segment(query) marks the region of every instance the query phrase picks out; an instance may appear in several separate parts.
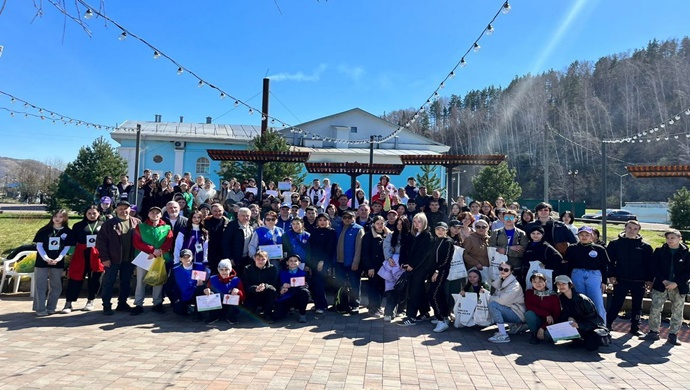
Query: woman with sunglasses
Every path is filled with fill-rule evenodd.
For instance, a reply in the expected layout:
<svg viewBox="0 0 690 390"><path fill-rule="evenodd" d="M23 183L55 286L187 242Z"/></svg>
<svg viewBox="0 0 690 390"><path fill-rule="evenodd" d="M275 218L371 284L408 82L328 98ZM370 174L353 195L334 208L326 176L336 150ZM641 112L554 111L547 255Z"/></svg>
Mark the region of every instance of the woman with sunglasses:
<svg viewBox="0 0 690 390"><path fill-rule="evenodd" d="M260 246L273 245L282 245L284 232L282 229L276 226L278 215L273 211L269 211L264 218L264 226L261 226L255 229L250 240L248 250L249 257L253 258L257 251L261 249ZM278 267L281 265L276 261L279 259L271 259L274 266Z"/></svg>
<svg viewBox="0 0 690 390"><path fill-rule="evenodd" d="M498 325L498 331L488 340L493 343L510 343L510 338L506 330L506 324L510 323L510 330L511 334L516 334L528 327L525 324L525 314L526 308L523 290L517 279L512 273L513 269L509 263L503 262L498 266L499 274L499 278L493 281L492 286L495 290L488 305L490 314L493 320Z"/></svg>
<svg viewBox="0 0 690 390"><path fill-rule="evenodd" d="M524 251L528 243L528 238L526 234L523 230L516 228L515 224L517 217L517 213L512 210L506 210L503 214L503 227L492 231L490 236L488 245L491 247L496 247L498 253L508 256L508 261L514 270L517 276L521 275Z"/></svg>

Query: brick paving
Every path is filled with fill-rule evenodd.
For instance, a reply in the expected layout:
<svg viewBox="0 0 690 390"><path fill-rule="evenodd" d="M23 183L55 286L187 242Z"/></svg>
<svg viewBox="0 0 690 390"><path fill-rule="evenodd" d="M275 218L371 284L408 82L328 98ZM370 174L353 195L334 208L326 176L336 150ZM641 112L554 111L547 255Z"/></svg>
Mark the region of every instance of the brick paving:
<svg viewBox="0 0 690 390"><path fill-rule="evenodd" d="M512 343L495 345L486 341L495 329L452 329L435 335L429 322L405 328L362 314L350 316L328 313L318 316L309 311L307 324L298 324L295 318L269 325L252 316L243 315L239 325L221 324L213 329L169 312L163 315L150 312L150 306L137 318L121 312L106 318L99 310L38 318L30 311L31 303L26 294L0 297L0 389L52 388L57 389L87 388L140 389L188 388L193 389L380 389L579 389L635 389L688 388L690 381L690 344L672 348L661 341L653 343L639 341L624 332L629 326L620 320L614 325L614 343L594 354L564 345L529 345L527 335L512 336ZM82 298L76 306L86 303Z"/></svg>

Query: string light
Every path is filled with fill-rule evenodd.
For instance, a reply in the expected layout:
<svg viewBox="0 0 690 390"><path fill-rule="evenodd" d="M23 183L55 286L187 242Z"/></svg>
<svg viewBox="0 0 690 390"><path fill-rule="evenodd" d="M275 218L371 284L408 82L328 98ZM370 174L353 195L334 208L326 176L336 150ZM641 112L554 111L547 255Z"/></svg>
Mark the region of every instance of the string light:
<svg viewBox="0 0 690 390"><path fill-rule="evenodd" d="M197 85L200 89L201 88L204 86L204 82L201 80L200 79Z"/></svg>
<svg viewBox="0 0 690 390"><path fill-rule="evenodd" d="M473 46L474 53L475 52L479 52L481 48L481 47L476 41Z"/></svg>
<svg viewBox="0 0 690 390"><path fill-rule="evenodd" d="M154 51L153 58L156 59L160 58L161 55L160 54L158 51Z"/></svg>
<svg viewBox="0 0 690 390"><path fill-rule="evenodd" d="M464 68L464 66L465 68L467 64L465 58L463 57L460 62L460 66Z"/></svg>
<svg viewBox="0 0 690 390"><path fill-rule="evenodd" d="M673 116L670 119L663 121L657 125L656 125L644 130L633 136L610 140L603 140L604 143L616 143L629 142L634 143L636 139L651 135L661 130L666 129L667 125L671 126L678 123L681 118L681 113L689 113L686 115L690 115L690 107ZM668 140L665 136L663 140ZM640 140L637 142L641 142L644 140Z"/></svg>
<svg viewBox="0 0 690 390"><path fill-rule="evenodd" d="M451 79L454 79L455 77L455 71L451 71L449 75L450 80Z"/></svg>
<svg viewBox="0 0 690 390"><path fill-rule="evenodd" d="M486 33L487 35L491 35L494 31L494 26L493 28L492 24L489 24L486 29Z"/></svg>
<svg viewBox="0 0 690 390"><path fill-rule="evenodd" d="M127 38L127 33L123 31L118 38L118 40L123 41Z"/></svg>
<svg viewBox="0 0 690 390"><path fill-rule="evenodd" d="M221 92L220 97L220 99L225 99L226 97L225 93Z"/></svg>
<svg viewBox="0 0 690 390"><path fill-rule="evenodd" d="M235 100L234 105L234 107L238 107L239 105L239 101L237 100Z"/></svg>
<svg viewBox="0 0 690 390"><path fill-rule="evenodd" d="M503 3L502 12L504 14L508 14L511 10L511 6L508 1L505 1L504 5Z"/></svg>
<svg viewBox="0 0 690 390"><path fill-rule="evenodd" d="M85 13L84 18L87 19L91 19L93 16L94 15L92 11L90 10L92 9L87 9L87 11Z"/></svg>

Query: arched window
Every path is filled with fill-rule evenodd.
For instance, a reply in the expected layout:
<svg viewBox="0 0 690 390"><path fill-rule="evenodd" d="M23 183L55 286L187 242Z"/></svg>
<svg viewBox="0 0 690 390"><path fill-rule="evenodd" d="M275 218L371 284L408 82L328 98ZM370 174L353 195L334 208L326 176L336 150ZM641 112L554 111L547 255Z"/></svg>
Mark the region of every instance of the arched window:
<svg viewBox="0 0 690 390"><path fill-rule="evenodd" d="M209 174L210 172L210 163L209 159L204 157L201 157L197 159L196 164L196 173L199 174Z"/></svg>

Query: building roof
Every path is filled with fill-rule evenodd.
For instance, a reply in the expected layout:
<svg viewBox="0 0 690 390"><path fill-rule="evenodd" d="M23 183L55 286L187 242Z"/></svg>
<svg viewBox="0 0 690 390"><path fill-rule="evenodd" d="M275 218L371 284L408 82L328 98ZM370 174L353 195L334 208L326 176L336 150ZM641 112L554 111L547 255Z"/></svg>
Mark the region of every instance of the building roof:
<svg viewBox="0 0 690 390"><path fill-rule="evenodd" d="M136 132L130 129L135 129L137 125L141 125L142 135L150 138L154 137L166 140L199 140L221 142L235 141L248 142L261 132L261 126L245 125L231 125L184 122L160 122L127 120L119 126L123 129L118 129L111 133L111 137L117 141L123 139L132 139L136 137Z"/></svg>
<svg viewBox="0 0 690 390"><path fill-rule="evenodd" d="M662 177L690 177L690 166L686 165L668 165L666 166L626 166L627 171L633 176L637 178Z"/></svg>
<svg viewBox="0 0 690 390"><path fill-rule="evenodd" d="M316 148L296 146L291 146L292 150L301 152L318 153L326 153L332 155L364 155L368 156L370 152L369 148L352 148L348 149L330 148ZM374 148L374 156L392 156L415 155L439 155L439 153L431 150L408 150L404 149L400 150L392 149L378 149Z"/></svg>

